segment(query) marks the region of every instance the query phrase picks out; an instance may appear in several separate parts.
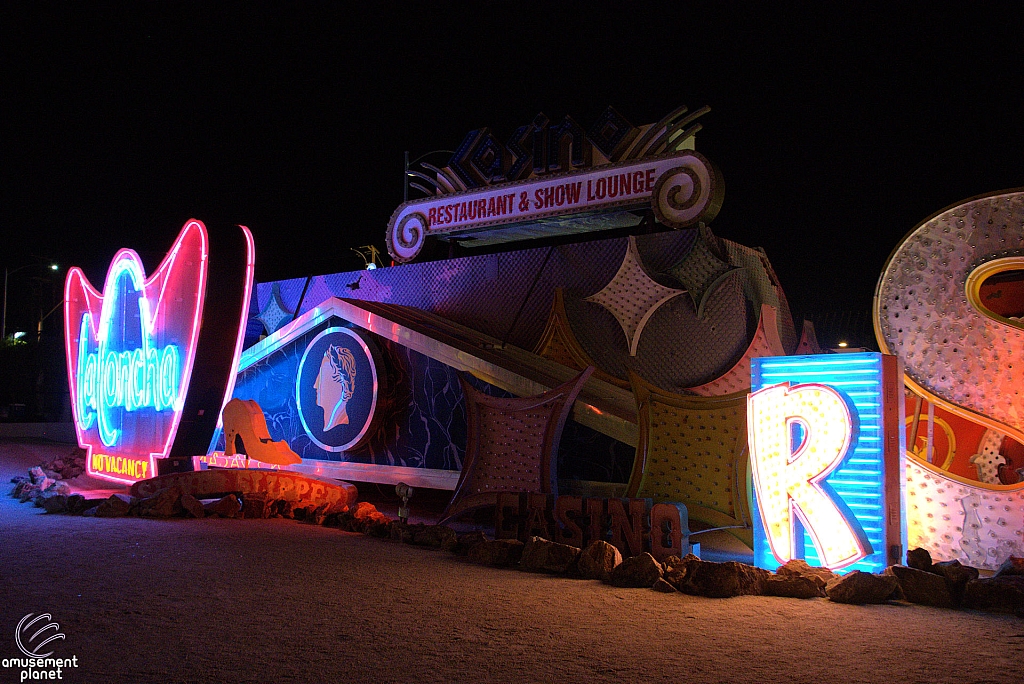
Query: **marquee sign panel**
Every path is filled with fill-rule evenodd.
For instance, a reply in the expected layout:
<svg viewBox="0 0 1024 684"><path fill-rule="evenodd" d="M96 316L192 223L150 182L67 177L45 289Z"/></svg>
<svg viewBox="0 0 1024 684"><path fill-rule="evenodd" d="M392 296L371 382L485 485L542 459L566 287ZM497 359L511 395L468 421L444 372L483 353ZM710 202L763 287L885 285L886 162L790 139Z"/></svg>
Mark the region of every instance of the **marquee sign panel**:
<svg viewBox="0 0 1024 684"><path fill-rule="evenodd" d="M691 150L680 153L531 180L409 202L398 208L389 223L386 236L389 252L396 261L407 262L417 258L427 236L467 235L495 227L530 223L571 214L643 208L650 208L666 226L681 228L714 218L721 206L723 184L715 168L701 155ZM590 230L611 227L590 219Z"/></svg>
<svg viewBox="0 0 1024 684"><path fill-rule="evenodd" d="M431 196L400 204L390 219L386 232L387 249L396 263L415 261L429 237L443 237L476 246L637 226L643 212L652 212L663 225L677 229L713 220L722 205L725 187L719 172L707 159L693 150L695 134L702 128L696 120L709 111L707 106L691 113L681 106L656 123L635 127L610 106L587 131L570 117L556 124L540 113L530 124L518 128L504 144L487 128L470 131L442 169L422 161L419 170L406 168L411 187Z"/></svg>

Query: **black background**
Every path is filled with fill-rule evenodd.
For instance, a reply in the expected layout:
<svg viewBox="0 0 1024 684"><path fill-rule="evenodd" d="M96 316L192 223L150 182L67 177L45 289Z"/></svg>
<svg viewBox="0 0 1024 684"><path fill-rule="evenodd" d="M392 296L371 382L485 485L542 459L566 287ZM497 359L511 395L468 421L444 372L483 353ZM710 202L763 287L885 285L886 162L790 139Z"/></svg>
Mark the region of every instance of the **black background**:
<svg viewBox="0 0 1024 684"><path fill-rule="evenodd" d="M402 155L455 147L469 129L488 126L502 139L542 110L553 121L570 114L586 128L609 103L636 125L656 121L680 104L711 107L696 147L722 169L726 182L725 206L711 228L720 236L766 249L797 314L832 309L866 310L887 255L916 223L953 202L981 193L1024 185L1021 10L993 4L908 6L858 3L839 10L828 4L674 2L670 4L622 3L326 3L134 2L121 5L24 3L0 8L0 221L2 266L15 269L42 257L81 267L97 286L118 247L136 248L151 271L188 218L245 223L256 235L258 282L354 269L363 263L349 248L374 243L383 251L385 223L402 198ZM36 269L11 276L8 331L30 319L29 285Z"/></svg>

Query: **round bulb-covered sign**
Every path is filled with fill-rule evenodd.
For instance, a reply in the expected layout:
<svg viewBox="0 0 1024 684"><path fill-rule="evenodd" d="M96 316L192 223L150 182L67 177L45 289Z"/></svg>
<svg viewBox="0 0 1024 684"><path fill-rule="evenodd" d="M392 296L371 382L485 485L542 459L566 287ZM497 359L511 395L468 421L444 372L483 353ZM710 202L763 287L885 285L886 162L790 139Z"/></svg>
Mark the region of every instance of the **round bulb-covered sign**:
<svg viewBox="0 0 1024 684"><path fill-rule="evenodd" d="M330 327L319 333L306 347L298 366L295 393L299 417L305 431L314 444L330 452L341 452L356 448L369 437L378 402L378 380L377 361L380 357L371 340L367 340L355 330L342 327Z"/></svg>

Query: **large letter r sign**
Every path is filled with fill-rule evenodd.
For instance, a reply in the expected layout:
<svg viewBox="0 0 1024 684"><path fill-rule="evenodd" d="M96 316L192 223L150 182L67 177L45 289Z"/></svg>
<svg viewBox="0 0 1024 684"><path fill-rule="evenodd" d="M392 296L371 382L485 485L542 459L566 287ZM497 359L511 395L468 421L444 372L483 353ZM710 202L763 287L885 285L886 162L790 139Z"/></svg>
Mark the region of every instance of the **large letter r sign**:
<svg viewBox="0 0 1024 684"><path fill-rule="evenodd" d="M832 497L824 480L843 462L854 436L854 422L846 402L837 391L828 385L813 383L792 385L785 383L766 387L748 396L748 440L753 481L760 515L772 553L781 564L797 556L803 545L802 535L797 539L797 518L801 522L811 538L825 567L838 568L852 564L871 553L871 546L864 537L857 520L848 515ZM794 435L799 434L799 443L794 445ZM794 423L799 424L801 431L794 430Z"/></svg>

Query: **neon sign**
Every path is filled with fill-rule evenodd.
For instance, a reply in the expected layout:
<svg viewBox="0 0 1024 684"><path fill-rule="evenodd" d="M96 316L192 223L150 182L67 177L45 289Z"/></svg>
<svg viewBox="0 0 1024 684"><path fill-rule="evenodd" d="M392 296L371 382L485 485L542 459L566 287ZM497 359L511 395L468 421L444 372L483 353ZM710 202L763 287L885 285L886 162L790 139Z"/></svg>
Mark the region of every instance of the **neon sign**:
<svg viewBox="0 0 1024 684"><path fill-rule="evenodd" d="M183 227L168 255L148 279L139 255L131 249L120 249L109 266L102 293L93 287L79 268L70 269L65 285L65 338L72 407L79 444L88 450L87 471L93 476L128 483L156 475L156 459L170 455L186 408L192 372L199 360L237 355L238 344L230 344L226 351L217 351L224 343L200 345L201 331L209 281L209 234L203 223L192 219ZM243 315L250 290L254 252L251 236L244 227L246 267L242 301L234 302L233 316ZM234 369L220 381L221 391L234 376ZM230 322L231 336L238 328L237 317Z"/></svg>
<svg viewBox="0 0 1024 684"><path fill-rule="evenodd" d="M905 526L900 501L902 479L899 375L895 359L875 353L758 358L752 364L752 392L748 397L748 440L754 489L755 529L755 565L773 569L795 557L834 569L877 571L898 560L905 543Z"/></svg>
<svg viewBox="0 0 1024 684"><path fill-rule="evenodd" d="M109 422L105 409L123 407L128 411L151 406L158 411L171 407L177 397L180 368L180 353L175 345L168 345L161 350L153 349L150 336L143 336L143 347L119 353L101 348L91 353L88 346L91 330L91 316L87 313L82 320L78 351L79 371L77 379L79 414L88 426L96 416L100 414L101 437L104 433L103 425ZM112 439L103 442L110 447L116 437L116 430Z"/></svg>

